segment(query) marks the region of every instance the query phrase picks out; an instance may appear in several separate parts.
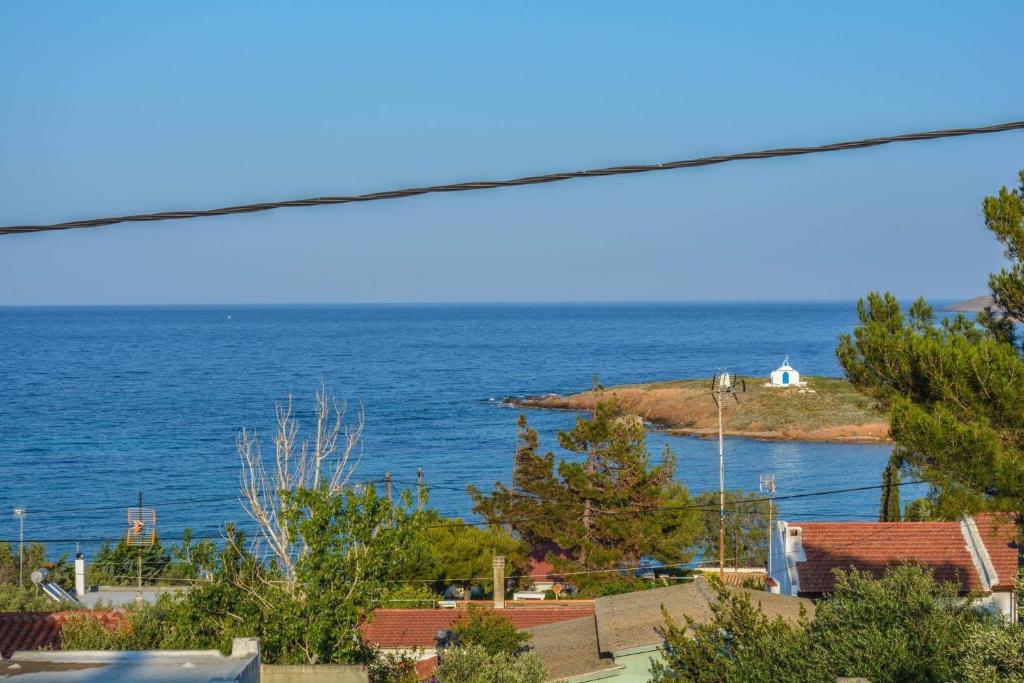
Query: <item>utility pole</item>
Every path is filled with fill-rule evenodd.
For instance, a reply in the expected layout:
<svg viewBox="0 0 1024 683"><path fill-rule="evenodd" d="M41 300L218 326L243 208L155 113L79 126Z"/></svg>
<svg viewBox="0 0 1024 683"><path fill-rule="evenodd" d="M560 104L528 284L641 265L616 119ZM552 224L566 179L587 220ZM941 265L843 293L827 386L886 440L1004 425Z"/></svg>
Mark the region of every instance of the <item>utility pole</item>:
<svg viewBox="0 0 1024 683"><path fill-rule="evenodd" d="M772 562L773 530L772 527L773 499L776 491L776 478L774 473L760 476L759 479L760 488L761 492L767 492L769 496L768 525L768 548L767 571L767 579L773 579Z"/></svg>
<svg viewBox="0 0 1024 683"><path fill-rule="evenodd" d="M386 472L384 478L385 490L385 494L388 501L390 503L392 502L391 491L391 487L392 481L390 472Z"/></svg>
<svg viewBox="0 0 1024 683"><path fill-rule="evenodd" d="M719 517L719 575L724 576L725 554L725 521L724 490L725 486L723 409L723 403L727 395L731 395L738 403L737 391L746 392L745 380L736 383L728 372L721 372L712 378L711 391L712 397L716 403L718 411L719 479L719 500L720 504Z"/></svg>
<svg viewBox="0 0 1024 683"><path fill-rule="evenodd" d="M417 473L417 509L418 511L422 510L423 496L422 492L423 490L423 475L422 468L418 468Z"/></svg>
<svg viewBox="0 0 1024 683"><path fill-rule="evenodd" d="M724 438L722 412L723 391L731 384L728 373L722 373L718 385L718 398L717 402L718 414L719 476L719 496L720 500L719 531L719 571L720 577L724 575L725 539L724 496Z"/></svg>
<svg viewBox="0 0 1024 683"><path fill-rule="evenodd" d="M19 518L19 588L23 587L24 561L24 552L23 548L24 540L24 522L25 508L14 508L14 514Z"/></svg>

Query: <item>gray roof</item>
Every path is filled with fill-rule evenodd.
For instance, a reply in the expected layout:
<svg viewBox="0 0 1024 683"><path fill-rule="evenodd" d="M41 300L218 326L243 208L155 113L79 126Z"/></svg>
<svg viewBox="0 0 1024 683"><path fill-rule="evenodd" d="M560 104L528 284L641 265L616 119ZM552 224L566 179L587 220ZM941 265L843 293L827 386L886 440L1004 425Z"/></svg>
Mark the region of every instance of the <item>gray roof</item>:
<svg viewBox="0 0 1024 683"><path fill-rule="evenodd" d="M714 617L711 607L717 600L717 595L704 577L698 576L694 581L674 586L599 598L595 601L596 607L595 616L599 648L601 653L614 653L635 648L661 645L663 638L657 631L665 624L662 606L677 624L685 624L687 616L699 623L707 623ZM798 621L801 605L807 612L808 617L813 617L814 605L808 600L743 588L725 587L731 593L744 593L750 596L752 603L759 606L770 619L779 616L790 622Z"/></svg>
<svg viewBox="0 0 1024 683"><path fill-rule="evenodd" d="M82 596L76 596L80 603L87 608L94 609L105 607L133 606L136 601L136 589L127 587L101 587L89 590ZM174 593L188 590L181 587L153 586L144 586L141 591L143 602L147 604L154 604L162 593Z"/></svg>
<svg viewBox="0 0 1024 683"><path fill-rule="evenodd" d="M526 630L533 635L527 644L543 660L548 671L548 680L556 681L592 673L617 669L618 667L611 658L602 658L599 654L596 624L594 616L588 616L566 621L537 626Z"/></svg>
<svg viewBox="0 0 1024 683"><path fill-rule="evenodd" d="M13 677L25 683L41 682L64 683L117 683L121 681L147 683L207 683L211 681L246 683L258 681L260 676L260 662L257 639L235 639L231 656L224 656L217 650L169 651L17 651L10 659L0 662L0 678Z"/></svg>

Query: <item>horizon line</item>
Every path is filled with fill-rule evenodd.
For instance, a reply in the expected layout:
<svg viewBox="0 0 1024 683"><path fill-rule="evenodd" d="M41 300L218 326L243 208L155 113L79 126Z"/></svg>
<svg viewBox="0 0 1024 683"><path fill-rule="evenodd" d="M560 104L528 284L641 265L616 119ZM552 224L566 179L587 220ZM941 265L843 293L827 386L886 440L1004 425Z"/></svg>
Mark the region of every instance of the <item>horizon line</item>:
<svg viewBox="0 0 1024 683"><path fill-rule="evenodd" d="M295 307L350 307L393 306L542 306L573 305L660 305L683 304L721 305L738 304L855 304L864 296L850 298L788 298L658 299L593 300L589 299L541 300L445 300L420 301L410 300L310 302L291 301L273 302L179 302L157 303L40 303L36 304L0 303L0 309L61 308L154 308ZM940 302L965 302L977 297L954 298L925 296L925 300ZM900 301L913 301L920 297L896 297Z"/></svg>

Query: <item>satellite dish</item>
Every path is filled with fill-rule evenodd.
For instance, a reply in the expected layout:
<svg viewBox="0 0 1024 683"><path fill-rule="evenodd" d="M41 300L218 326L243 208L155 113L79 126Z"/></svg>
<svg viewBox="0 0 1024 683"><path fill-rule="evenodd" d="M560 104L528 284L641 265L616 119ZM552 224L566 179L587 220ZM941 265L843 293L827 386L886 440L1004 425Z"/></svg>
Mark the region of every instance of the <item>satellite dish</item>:
<svg viewBox="0 0 1024 683"><path fill-rule="evenodd" d="M31 573L31 579L33 583L38 585L42 584L46 582L48 578L48 572L45 568L41 568Z"/></svg>

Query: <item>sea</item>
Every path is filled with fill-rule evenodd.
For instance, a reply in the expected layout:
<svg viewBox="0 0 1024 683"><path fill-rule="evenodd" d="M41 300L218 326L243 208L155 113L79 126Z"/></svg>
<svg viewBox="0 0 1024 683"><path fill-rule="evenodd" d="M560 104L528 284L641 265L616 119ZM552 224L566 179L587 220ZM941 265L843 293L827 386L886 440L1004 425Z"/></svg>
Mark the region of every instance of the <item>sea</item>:
<svg viewBox="0 0 1024 683"><path fill-rule="evenodd" d="M159 536L172 541L189 527L197 537L219 538L225 521L251 528L237 498L240 470L235 438L243 427L261 434L264 457L272 459L275 405L291 397L305 428L311 426L312 397L321 380L347 407L349 418L366 417L353 480L378 483L389 472L395 489L414 489L419 470L428 489L428 504L444 514L474 519L465 485L487 488L510 477L519 411L503 402L508 397L586 390L597 378L604 386L683 378L710 378L721 370L766 377L786 357L804 375L841 376L835 353L838 338L856 325L855 302L735 302L723 303L347 305L0 308L0 391L0 540L17 540L23 522L25 539L45 541L54 552L94 551L102 540L120 538L126 527L126 508L139 504L157 509ZM775 475L780 517L791 519L877 519L878 489L789 498L806 494L878 485L891 450L889 445L778 442L729 437L725 442L726 488L757 491L761 475ZM717 441L651 432L648 441L654 455L667 445L677 456L677 478L693 492L718 489ZM526 416L539 433L542 447L557 450L557 431L569 428L577 417L570 412L529 410ZM903 500L925 493L919 486L904 487Z"/></svg>

